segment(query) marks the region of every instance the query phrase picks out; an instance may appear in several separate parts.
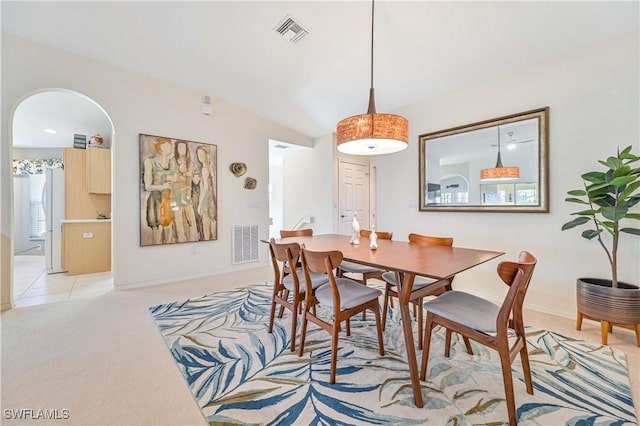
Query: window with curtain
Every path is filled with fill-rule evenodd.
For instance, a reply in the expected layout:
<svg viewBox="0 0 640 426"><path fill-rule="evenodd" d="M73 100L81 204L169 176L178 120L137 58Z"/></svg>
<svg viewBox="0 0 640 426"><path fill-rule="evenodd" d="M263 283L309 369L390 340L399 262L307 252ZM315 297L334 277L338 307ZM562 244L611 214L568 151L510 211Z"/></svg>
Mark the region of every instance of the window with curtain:
<svg viewBox="0 0 640 426"><path fill-rule="evenodd" d="M44 187L46 180L46 174L33 174L29 176L29 189L30 211L30 240L38 240L43 239L46 231L46 218L44 208Z"/></svg>
<svg viewBox="0 0 640 426"><path fill-rule="evenodd" d="M43 240L46 229L46 218L44 202L44 187L46 180L45 169L64 169L64 165L62 159L56 158L50 159L13 159L13 175L29 176L30 240Z"/></svg>

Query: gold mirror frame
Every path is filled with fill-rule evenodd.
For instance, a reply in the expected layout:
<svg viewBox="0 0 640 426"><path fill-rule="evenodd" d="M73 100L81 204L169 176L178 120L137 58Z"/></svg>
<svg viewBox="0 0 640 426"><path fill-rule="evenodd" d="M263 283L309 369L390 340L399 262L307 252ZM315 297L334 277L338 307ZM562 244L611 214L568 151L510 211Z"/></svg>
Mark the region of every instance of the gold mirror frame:
<svg viewBox="0 0 640 426"><path fill-rule="evenodd" d="M530 213L549 213L548 188L548 107L537 109L425 134L419 135L419 211L519 212ZM510 180L481 180L481 177L500 176L502 171L505 177L512 176ZM512 154L506 149L507 145L520 149L520 154Z"/></svg>

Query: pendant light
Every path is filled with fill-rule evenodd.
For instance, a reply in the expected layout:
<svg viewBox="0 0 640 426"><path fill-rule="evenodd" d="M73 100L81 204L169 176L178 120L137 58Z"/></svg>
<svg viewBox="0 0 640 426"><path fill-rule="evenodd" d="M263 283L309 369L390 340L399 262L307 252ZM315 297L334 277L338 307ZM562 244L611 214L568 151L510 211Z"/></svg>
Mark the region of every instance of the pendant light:
<svg viewBox="0 0 640 426"><path fill-rule="evenodd" d="M480 181L491 180L509 180L518 179L520 175L519 167L504 167L501 160L501 152L500 129L498 125L498 152L496 166L493 168L481 169Z"/></svg>
<svg viewBox="0 0 640 426"><path fill-rule="evenodd" d="M343 153L354 155L377 155L394 153L405 149L408 145L408 119L397 115L376 113L373 83L373 59L374 37L374 0L372 0L371 17L371 79L368 110L366 114L351 116L340 121L337 125L337 150Z"/></svg>

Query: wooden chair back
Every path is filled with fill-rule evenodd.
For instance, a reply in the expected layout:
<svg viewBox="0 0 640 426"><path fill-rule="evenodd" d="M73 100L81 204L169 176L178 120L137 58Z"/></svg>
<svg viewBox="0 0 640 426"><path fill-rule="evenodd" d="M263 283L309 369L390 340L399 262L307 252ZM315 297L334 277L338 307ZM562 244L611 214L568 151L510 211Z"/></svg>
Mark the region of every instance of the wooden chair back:
<svg viewBox="0 0 640 426"><path fill-rule="evenodd" d="M414 233L409 233L408 238L410 243L414 243L419 245L432 246L446 246L451 247L453 244L453 237L440 237L423 235Z"/></svg>
<svg viewBox="0 0 640 426"><path fill-rule="evenodd" d="M329 275L333 275L333 270L342 262L343 258L342 252L336 250L332 251L313 251L303 248L301 251L302 260L304 269L311 272L328 274Z"/></svg>
<svg viewBox="0 0 640 426"><path fill-rule="evenodd" d="M277 243L274 238L270 238L270 251L274 273L274 282L279 284L286 274L292 274L295 288L299 292L299 278L294 268L289 268L288 265L297 265L300 258L301 248L298 243Z"/></svg>
<svg viewBox="0 0 640 426"><path fill-rule="evenodd" d="M522 251L519 255L518 262L506 261L500 262L497 268L497 272L502 281L510 287L510 288L503 302L498 316L497 323L498 332L506 332L511 320L517 323L522 323L522 310L524 299L530 283L537 260L532 254L526 251ZM516 327L512 323L510 327Z"/></svg>
<svg viewBox="0 0 640 426"><path fill-rule="evenodd" d="M343 259L343 254L339 251L312 251L302 248L301 253L301 257L307 290L306 289L307 296L311 294L311 281L310 272L327 274L332 288L334 297L339 301L339 296L333 270L339 266Z"/></svg>
<svg viewBox="0 0 640 426"><path fill-rule="evenodd" d="M377 234L378 239L389 240L393 239L392 238L393 234L392 232L380 231L376 231L376 236ZM372 231L370 230L365 229L361 229L359 235L364 238L369 238Z"/></svg>
<svg viewBox="0 0 640 426"><path fill-rule="evenodd" d="M309 228L305 228L307 229L287 230L280 230L280 234L281 238L284 238L300 236L312 236L313 234L313 229Z"/></svg>

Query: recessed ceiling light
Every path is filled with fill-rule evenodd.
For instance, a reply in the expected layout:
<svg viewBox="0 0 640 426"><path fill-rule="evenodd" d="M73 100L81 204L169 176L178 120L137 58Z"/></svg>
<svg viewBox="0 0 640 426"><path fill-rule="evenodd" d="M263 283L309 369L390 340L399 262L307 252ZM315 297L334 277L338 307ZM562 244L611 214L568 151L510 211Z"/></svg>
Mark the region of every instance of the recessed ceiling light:
<svg viewBox="0 0 640 426"><path fill-rule="evenodd" d="M56 134L57 133L56 130L48 128L42 130L46 133L52 134Z"/></svg>

